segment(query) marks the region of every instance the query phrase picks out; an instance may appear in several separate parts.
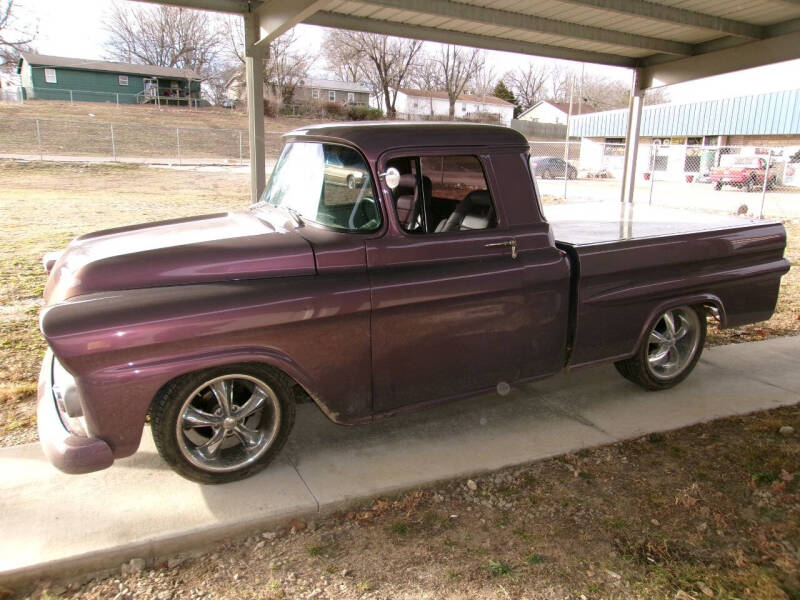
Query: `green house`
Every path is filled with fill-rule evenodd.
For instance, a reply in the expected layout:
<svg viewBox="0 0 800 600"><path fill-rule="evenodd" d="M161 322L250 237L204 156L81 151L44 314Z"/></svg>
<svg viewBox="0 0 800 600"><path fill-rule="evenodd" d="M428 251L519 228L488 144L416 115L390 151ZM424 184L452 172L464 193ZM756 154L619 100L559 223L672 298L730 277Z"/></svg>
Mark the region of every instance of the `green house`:
<svg viewBox="0 0 800 600"><path fill-rule="evenodd" d="M200 98L201 86L199 75L191 70L155 66L41 55L21 52L16 71L20 75L23 98L44 100L114 102L120 104L150 103L164 105L196 105Z"/></svg>

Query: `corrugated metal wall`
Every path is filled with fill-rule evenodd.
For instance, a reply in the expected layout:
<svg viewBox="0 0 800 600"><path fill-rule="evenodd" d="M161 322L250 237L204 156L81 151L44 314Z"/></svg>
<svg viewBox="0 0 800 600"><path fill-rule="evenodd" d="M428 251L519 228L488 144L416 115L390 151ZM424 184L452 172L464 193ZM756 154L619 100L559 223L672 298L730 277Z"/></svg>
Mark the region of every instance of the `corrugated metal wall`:
<svg viewBox="0 0 800 600"><path fill-rule="evenodd" d="M791 90L771 93L676 105L666 104L643 108L641 135L647 137L656 137L717 135L785 135L800 134L800 90ZM570 123L570 135L580 137L626 137L627 109L622 109L573 117Z"/></svg>

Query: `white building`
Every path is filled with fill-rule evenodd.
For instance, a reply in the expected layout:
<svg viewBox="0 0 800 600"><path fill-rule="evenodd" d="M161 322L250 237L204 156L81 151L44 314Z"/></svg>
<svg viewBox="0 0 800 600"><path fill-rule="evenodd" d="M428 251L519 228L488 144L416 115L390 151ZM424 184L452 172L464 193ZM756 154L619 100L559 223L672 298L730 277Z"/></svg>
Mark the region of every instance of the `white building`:
<svg viewBox="0 0 800 600"><path fill-rule="evenodd" d="M399 89L397 95L395 106L398 118L410 120L441 117L446 119L449 115L450 106L447 92L405 89ZM458 97L455 106L455 112L454 116L458 119L489 121L495 120L505 126L509 126L513 118L514 106L510 103L494 96L477 96L469 94L463 94Z"/></svg>
<svg viewBox="0 0 800 600"><path fill-rule="evenodd" d="M547 101L539 101L518 115L517 120L545 123L566 125L569 113L569 104ZM595 112L594 108L590 107L583 103L579 104L574 102L572 108L572 116L576 116L579 114L586 114Z"/></svg>

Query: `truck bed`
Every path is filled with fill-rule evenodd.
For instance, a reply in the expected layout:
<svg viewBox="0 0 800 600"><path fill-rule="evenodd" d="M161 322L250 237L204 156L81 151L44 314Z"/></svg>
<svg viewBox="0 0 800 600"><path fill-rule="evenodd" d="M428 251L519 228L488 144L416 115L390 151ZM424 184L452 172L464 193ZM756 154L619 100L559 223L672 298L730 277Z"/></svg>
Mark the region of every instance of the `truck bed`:
<svg viewBox="0 0 800 600"><path fill-rule="evenodd" d="M625 220L618 206L588 204L548 205L545 211L559 248L568 254L572 268L572 298L570 367L626 358L633 354L646 329L659 313L680 304L718 307L722 326L730 327L769 319L774 311L781 276L789 270L789 262L783 258L786 236L780 223L648 207L635 207L632 218Z"/></svg>
<svg viewBox="0 0 800 600"><path fill-rule="evenodd" d="M634 205L627 214L629 218L625 219L625 212L620 204L604 203L551 204L545 206L545 215L552 228L557 242L574 246L582 246L594 244L604 244L627 240L693 233L735 227L744 227L765 222L748 218L655 207Z"/></svg>

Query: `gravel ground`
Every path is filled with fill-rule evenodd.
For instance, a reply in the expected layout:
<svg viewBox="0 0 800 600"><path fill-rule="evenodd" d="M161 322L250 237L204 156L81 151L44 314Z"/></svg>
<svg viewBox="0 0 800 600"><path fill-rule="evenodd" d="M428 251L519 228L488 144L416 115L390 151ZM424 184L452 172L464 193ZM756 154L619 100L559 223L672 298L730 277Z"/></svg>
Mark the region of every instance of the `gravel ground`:
<svg viewBox="0 0 800 600"><path fill-rule="evenodd" d="M662 600L713 599L795 600L800 593L800 405L744 417L736 417L555 458L470 479L452 481L390 498L377 498L351 510L306 522L294 521L190 555L175 556L148 562L136 558L116 571L84 582L41 582L29 597L37 599L275 599L449 599L460 598L568 600L633 599Z"/></svg>

